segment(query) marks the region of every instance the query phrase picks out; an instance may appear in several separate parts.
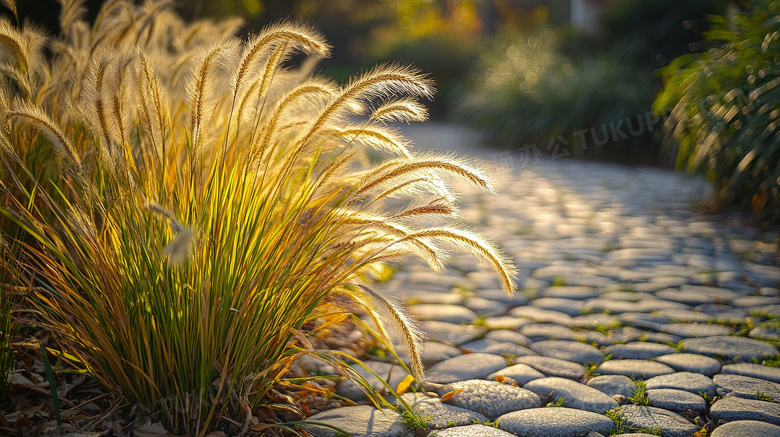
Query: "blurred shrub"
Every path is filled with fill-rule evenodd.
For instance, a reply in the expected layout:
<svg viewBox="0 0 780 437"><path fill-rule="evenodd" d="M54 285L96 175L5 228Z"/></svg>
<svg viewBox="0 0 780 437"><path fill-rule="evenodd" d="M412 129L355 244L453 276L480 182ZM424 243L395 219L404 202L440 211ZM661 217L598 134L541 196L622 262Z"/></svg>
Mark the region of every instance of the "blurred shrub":
<svg viewBox="0 0 780 437"><path fill-rule="evenodd" d="M631 53L631 61L639 65L655 68L668 64L669 60L681 55L701 50L702 35L709 23L706 19L708 15L724 13L728 1L716 0L689 0L685 1L669 0L624 0L614 3L605 10L601 20L603 29L602 39L607 43L630 41L633 46Z"/></svg>
<svg viewBox="0 0 780 437"><path fill-rule="evenodd" d="M395 3L394 14L386 23L375 27L363 50L371 62L383 62L390 59L413 64L430 74L439 91L438 100L433 102L432 110L435 116L444 110L453 88L465 80L472 64L477 60L480 47L482 25L475 2L468 0L449 1L445 7L435 2L420 0L400 0Z"/></svg>
<svg viewBox="0 0 780 437"><path fill-rule="evenodd" d="M665 87L653 104L656 109L671 108L671 114L665 125L667 143L677 146L677 166L692 171L703 172L717 184L719 200L724 203L735 203L752 209L760 219L780 223L780 136L778 132L780 109L780 41L780 2L775 0L755 0L743 14L711 17L713 26L706 35L710 40L723 42L723 44L697 56L684 56L677 59L664 69Z"/></svg>
<svg viewBox="0 0 780 437"><path fill-rule="evenodd" d="M564 32L542 27L530 34L505 32L496 38L492 47L481 56L481 73L475 78L458 105L458 112L461 118L488 131L496 143L506 147L518 147L527 143L538 144L541 152L554 152L550 142L557 142L565 146L576 156L604 159L636 161L655 157L656 149L647 150L651 130L645 128L644 115L649 111L653 93L651 79L638 68L624 61L625 51L616 49L604 54L579 59L565 53L564 47L574 46ZM626 135L626 121L636 119L643 123L641 127L634 123L634 135ZM619 128L619 133L611 126Z"/></svg>

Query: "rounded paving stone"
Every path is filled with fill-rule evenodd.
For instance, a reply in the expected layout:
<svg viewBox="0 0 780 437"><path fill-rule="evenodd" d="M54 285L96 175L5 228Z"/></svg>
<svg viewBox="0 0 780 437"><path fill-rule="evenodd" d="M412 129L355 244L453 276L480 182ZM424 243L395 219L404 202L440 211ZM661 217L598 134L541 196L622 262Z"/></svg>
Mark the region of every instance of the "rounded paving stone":
<svg viewBox="0 0 780 437"><path fill-rule="evenodd" d="M662 325L669 323L670 319L667 317L654 314L650 314L635 312L627 312L620 315L619 318L623 323L639 328L659 330Z"/></svg>
<svg viewBox="0 0 780 437"><path fill-rule="evenodd" d="M703 393L713 398L716 393L716 387L711 378L698 373L682 372L672 374L656 376L645 381L647 390L656 389L673 389L680 390L696 394Z"/></svg>
<svg viewBox="0 0 780 437"><path fill-rule="evenodd" d="M530 298L523 293L519 292L516 292L511 295L507 295L506 291L502 289L479 289L478 296L489 300L505 303L504 304L517 306L524 305L529 302ZM525 285L518 283L518 290L527 289L534 289L539 288L543 285L534 280L525 280Z"/></svg>
<svg viewBox="0 0 780 437"><path fill-rule="evenodd" d="M737 420L737 421L726 423L716 428L710 435L710 437L755 437L759 436L772 437L780 437L780 426L754 420Z"/></svg>
<svg viewBox="0 0 780 437"><path fill-rule="evenodd" d="M581 286L557 286L548 288L542 292L541 296L548 298L562 298L579 300L583 300L597 297L599 294L598 290L591 287Z"/></svg>
<svg viewBox="0 0 780 437"><path fill-rule="evenodd" d="M721 363L716 359L702 355L686 353L674 353L657 357L656 361L667 365L678 371L682 371L698 373L711 377L721 369Z"/></svg>
<svg viewBox="0 0 780 437"><path fill-rule="evenodd" d="M680 287L680 292L690 292L697 293L700 295L717 299L717 302L723 301L727 302L740 296L740 294L728 289L717 287L685 284Z"/></svg>
<svg viewBox="0 0 780 437"><path fill-rule="evenodd" d="M509 315L516 317L522 317L530 319L540 323L551 323L563 325L568 325L572 317L568 314L562 312L543 309L530 306L521 306L510 310Z"/></svg>
<svg viewBox="0 0 780 437"><path fill-rule="evenodd" d="M502 376L510 378L515 381L518 385L522 386L533 380L543 378L545 377L545 375L532 367L525 364L515 364L488 375L486 379L491 380L495 380L497 377Z"/></svg>
<svg viewBox="0 0 780 437"><path fill-rule="evenodd" d="M780 403L762 401L729 396L716 401L711 407L710 413L714 421L730 422L740 420L753 420L770 423L776 425L780 425Z"/></svg>
<svg viewBox="0 0 780 437"><path fill-rule="evenodd" d="M587 382L587 386L594 388L602 392L611 397L618 395L623 396L627 398L632 397L637 387L633 381L627 377L622 375L602 375L591 379Z"/></svg>
<svg viewBox="0 0 780 437"><path fill-rule="evenodd" d="M700 428L687 420L679 414L659 408L647 406L630 405L627 405L616 408L616 413L621 415L624 425L638 429L660 428L662 436L675 437L689 437Z"/></svg>
<svg viewBox="0 0 780 437"><path fill-rule="evenodd" d="M420 393L406 393L401 397L405 402L411 406L424 418L429 428L439 429L457 426L468 425L477 422L484 422L488 420L487 417L479 413L453 405L443 403L440 398L430 397ZM395 399L394 404L399 405L399 402Z"/></svg>
<svg viewBox="0 0 780 437"><path fill-rule="evenodd" d="M613 345L606 347L606 352L613 355L614 358L619 359L629 359L648 360L660 356L676 352L676 350L669 345L645 342L634 342L630 343Z"/></svg>
<svg viewBox="0 0 780 437"><path fill-rule="evenodd" d="M420 330L426 334L430 340L449 343L457 346L484 335L486 328L475 326L465 326L446 322L436 321L422 321L419 326Z"/></svg>
<svg viewBox="0 0 780 437"><path fill-rule="evenodd" d="M716 357L723 357L734 360L740 359L744 361L748 361L754 358L773 358L777 353L777 348L768 343L753 339L741 337L729 336L714 336L716 337L697 338L684 340L682 346L685 351Z"/></svg>
<svg viewBox="0 0 780 437"><path fill-rule="evenodd" d="M517 332L505 329L496 329L488 332L483 338L487 339L504 342L508 342L517 344L521 346L527 346L532 342L529 338Z"/></svg>
<svg viewBox="0 0 780 437"><path fill-rule="evenodd" d="M574 341L552 340L540 341L534 343L530 346L532 350L544 356L557 358L581 364L592 363L600 363L605 357L604 353L598 349L590 345Z"/></svg>
<svg viewBox="0 0 780 437"><path fill-rule="evenodd" d="M651 332L645 331L640 335L639 339L643 342L648 342L668 344L670 343L674 344L678 343L682 338L668 334L656 332Z"/></svg>
<svg viewBox="0 0 780 437"><path fill-rule="evenodd" d="M462 305L471 310L479 316L496 316L506 313L507 308L507 304L505 303L495 301L476 296L466 298L463 302Z"/></svg>
<svg viewBox="0 0 780 437"><path fill-rule="evenodd" d="M636 311L643 312L659 311L668 310L690 310L690 306L681 303L675 302L659 299L645 299L638 302L636 306Z"/></svg>
<svg viewBox="0 0 780 437"><path fill-rule="evenodd" d="M523 326L520 330L521 333L534 341L549 340L569 340L580 341L582 340L589 341L588 334L600 334L603 338L603 334L592 332L577 332L567 326L552 324L530 324L532 325Z"/></svg>
<svg viewBox="0 0 780 437"><path fill-rule="evenodd" d="M695 411L702 411L706 409L706 401L702 396L686 391L671 389L655 389L653 390L647 390L647 394L649 405L655 407L673 411L683 411L689 409Z"/></svg>
<svg viewBox="0 0 780 437"><path fill-rule="evenodd" d="M631 291L606 291L601 293L599 299L604 300L610 300L635 303L642 300L649 299L653 299L655 295L648 293L643 293Z"/></svg>
<svg viewBox="0 0 780 437"><path fill-rule="evenodd" d="M478 424L463 426L459 426L431 432L427 437L511 437L514 435L505 431L489 426Z"/></svg>
<svg viewBox="0 0 780 437"><path fill-rule="evenodd" d="M636 302L625 301L603 298L598 298L587 301L583 307L584 310L599 313L603 312L611 314L617 314L633 312L642 312L638 308Z"/></svg>
<svg viewBox="0 0 780 437"><path fill-rule="evenodd" d="M650 282L664 286L664 288L669 287L679 287L689 283L689 278L681 276L655 276L650 279Z"/></svg>
<svg viewBox="0 0 780 437"><path fill-rule="evenodd" d="M616 260L633 261L640 264L670 261L673 252L671 251L657 248L641 247L643 248L626 248L614 250L608 253L608 258L612 260Z"/></svg>
<svg viewBox="0 0 780 437"><path fill-rule="evenodd" d="M647 282L631 284L633 289L638 292L648 293L657 292L668 288L670 284L666 284L650 281L652 282ZM671 285L676 285L675 283ZM662 295L658 297L663 297Z"/></svg>
<svg viewBox="0 0 780 437"><path fill-rule="evenodd" d="M492 420L509 412L539 407L541 402L539 396L529 390L515 386L492 381L476 380L466 380L447 385L438 389L437 393L441 396L454 391L453 395L445 403L480 413Z"/></svg>
<svg viewBox="0 0 780 437"><path fill-rule="evenodd" d="M764 326L759 326L750 330L749 337L761 340L780 340L780 329Z"/></svg>
<svg viewBox="0 0 780 437"><path fill-rule="evenodd" d="M657 316L668 318L670 322L708 322L713 320L711 316L701 312L689 310L683 310L667 309L656 312Z"/></svg>
<svg viewBox="0 0 780 437"><path fill-rule="evenodd" d="M767 296L742 296L737 298L732 301L732 305L739 307L764 307L772 305L777 305L780 301L777 297Z"/></svg>
<svg viewBox="0 0 780 437"><path fill-rule="evenodd" d="M717 321L721 321L729 323L743 323L746 318L750 316L749 310L742 308L736 308L729 305L706 304L697 306L695 310L710 316Z"/></svg>
<svg viewBox="0 0 780 437"><path fill-rule="evenodd" d="M763 306L757 307L753 307L747 308L750 313L756 313L760 314L765 317L769 317L776 318L780 317L780 304L776 304L774 305Z"/></svg>
<svg viewBox="0 0 780 437"><path fill-rule="evenodd" d="M554 376L577 380L581 380L588 373L582 365L568 361L550 357L534 356L524 356L515 359L515 363L526 364L532 367L548 376Z"/></svg>
<svg viewBox="0 0 780 437"><path fill-rule="evenodd" d="M318 413L308 418L307 422L317 422L335 426L341 429L353 437L401 437L406 430L406 426L398 413L388 409L378 410L370 406L354 406L342 407ZM310 425L305 425L304 429L316 437L334 437L338 435L336 431L330 428Z"/></svg>
<svg viewBox="0 0 780 437"><path fill-rule="evenodd" d="M717 296L710 295L696 291L686 290L678 290L669 288L656 292L656 296L660 298L683 303L693 305L717 303L719 300Z"/></svg>
<svg viewBox="0 0 780 437"><path fill-rule="evenodd" d="M622 434L617 434L618 436L623 437L651 437L656 436L655 434L639 433L620 433Z"/></svg>
<svg viewBox="0 0 780 437"><path fill-rule="evenodd" d="M498 418L499 428L521 437L567 437L583 435L593 431L606 433L614 427L613 421L604 415L585 411L561 407L552 408L548 407L511 412Z"/></svg>
<svg viewBox="0 0 780 437"><path fill-rule="evenodd" d="M431 320L450 323L459 324L469 323L478 318L478 315L470 309L460 305L438 304L417 304L408 307L409 312L417 316L423 320Z"/></svg>
<svg viewBox="0 0 780 437"><path fill-rule="evenodd" d="M583 301L565 298L543 297L531 301L529 305L537 308L566 314L572 317L578 316L583 305Z"/></svg>
<svg viewBox="0 0 780 437"><path fill-rule="evenodd" d="M762 379L747 376L732 374L718 374L713 377L713 382L716 387L718 395L725 396L734 396L749 399L757 399L760 395L764 398L770 398L776 402L780 402L780 384Z"/></svg>
<svg viewBox="0 0 780 437"><path fill-rule="evenodd" d="M555 377L548 377L534 380L524 385L524 388L538 394L542 400L550 398L550 402L557 403L560 398L564 398L562 406L575 409L589 411L596 413L603 413L610 409L618 406L618 403L610 396L596 389L574 381L567 379Z"/></svg>
<svg viewBox="0 0 780 437"><path fill-rule="evenodd" d="M374 375L375 374L384 379L393 387L397 386L408 374L403 368L398 365L383 362L373 361L365 361L364 364L370 368L374 373L372 373L359 365L352 365L353 369L365 379L375 390L382 391L386 389L385 383ZM338 394L354 401L358 401L366 399L366 395L359 385L352 381L347 379L340 382L336 388Z"/></svg>
<svg viewBox="0 0 780 437"><path fill-rule="evenodd" d="M534 324L532 320L524 318L520 318L509 316L498 316L496 317L488 317L484 319L485 327L494 330L501 330L518 329L524 326Z"/></svg>
<svg viewBox="0 0 780 437"><path fill-rule="evenodd" d="M441 343L435 342L424 342L423 345L421 355L422 361L425 366L431 366L437 363L462 354L462 351L455 347Z"/></svg>
<svg viewBox="0 0 780 437"><path fill-rule="evenodd" d="M733 333L733 330L725 326L713 324L685 323L675 323L671 324L667 324L660 327L661 332L688 338L695 337L727 336Z"/></svg>
<svg viewBox="0 0 780 437"><path fill-rule="evenodd" d="M646 360L619 359L602 362L595 372L604 375L622 375L637 379L646 379L662 375L674 373L674 370L664 364Z"/></svg>
<svg viewBox="0 0 780 437"><path fill-rule="evenodd" d="M516 344L511 342L506 342L483 338L484 339L475 340L461 345L460 348L465 351L471 353L485 353L498 355L503 354L510 354L515 356L536 355L534 351L525 347Z"/></svg>
<svg viewBox="0 0 780 437"><path fill-rule="evenodd" d="M735 374L762 379L776 383L780 383L780 368L748 363L741 363L737 364L723 365L721 372L725 374Z"/></svg>
<svg viewBox="0 0 780 437"><path fill-rule="evenodd" d="M586 315L582 315L572 318L570 325L575 327L590 328L596 328L605 327L614 328L621 325L620 321L617 317L604 314L588 314Z"/></svg>
<svg viewBox="0 0 780 437"><path fill-rule="evenodd" d="M458 356L441 362L431 367L426 374L426 380L430 382L443 384L477 378L482 378L507 366L506 360L502 357L497 355L481 353L473 353Z"/></svg>
<svg viewBox="0 0 780 437"><path fill-rule="evenodd" d="M776 286L780 281L780 268L774 266L757 264L749 262L745 262L744 264L747 270L749 270L751 278L757 282L764 286Z"/></svg>
<svg viewBox="0 0 780 437"><path fill-rule="evenodd" d="M399 294L406 297L406 304L412 306L422 304L437 304L458 305L462 302L463 298L461 295L451 293L448 289L445 291L434 291L420 290L416 287L412 289L405 285L407 291ZM406 294L412 292L410 290L414 290L413 294Z"/></svg>

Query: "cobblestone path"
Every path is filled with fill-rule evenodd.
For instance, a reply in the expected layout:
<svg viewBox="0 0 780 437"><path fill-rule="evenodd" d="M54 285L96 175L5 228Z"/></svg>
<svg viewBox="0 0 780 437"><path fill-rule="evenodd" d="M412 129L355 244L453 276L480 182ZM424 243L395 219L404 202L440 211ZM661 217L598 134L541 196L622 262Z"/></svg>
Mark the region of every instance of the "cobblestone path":
<svg viewBox="0 0 780 437"><path fill-rule="evenodd" d="M429 338L423 348L429 388L445 398L408 393L403 397L417 407L434 436L519 436L636 435L691 436L705 428L712 437L780 435L780 314L778 234L747 227L741 219L697 213L697 205L708 197L705 182L668 171L543 158L538 166L516 154L513 170L498 174L499 196L467 192L461 202L462 216L512 256L519 269L519 293L506 297L493 274L470 257L455 256L444 274L432 274L426 266L412 262L403 265L383 287L408 305ZM333 424L356 436L394 436L411 435L398 413L380 412L366 405L321 412L309 419ZM434 128L409 132L417 144L426 143L472 155L481 151L468 149L469 136L450 128ZM369 365L394 386L406 376L398 366L369 360ZM359 401L361 393L349 382L340 383L339 394ZM329 428L310 428L317 435L335 435Z"/></svg>

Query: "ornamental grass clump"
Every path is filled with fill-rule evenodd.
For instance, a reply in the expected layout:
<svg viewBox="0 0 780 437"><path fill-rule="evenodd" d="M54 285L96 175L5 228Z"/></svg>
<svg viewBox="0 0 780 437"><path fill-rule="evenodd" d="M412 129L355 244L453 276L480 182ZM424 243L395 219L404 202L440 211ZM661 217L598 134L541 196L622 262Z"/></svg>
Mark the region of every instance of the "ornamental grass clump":
<svg viewBox="0 0 780 437"><path fill-rule="evenodd" d="M237 420L262 402L301 351L301 329L328 294L343 294L357 302L376 320L379 334L387 340L395 330L408 352L412 375L423 379L419 332L400 306L371 287L371 278L389 261L414 255L439 271L446 259L446 247L473 253L494 267L508 292L513 290L513 266L493 245L469 230L449 226L425 227L427 217L450 217L455 211L454 197L446 180L460 178L490 193L490 180L474 164L449 156L412 154L407 141L386 123L423 121L428 115L420 100L432 97L432 84L415 68L382 64L341 86L311 73L315 61L328 55L329 47L319 34L303 24L276 23L243 41L230 36L237 24L183 23L165 2L147 2L139 7L122 0L106 2L91 28L83 19L79 1L63 1L62 34L50 42L51 56L22 52L36 64L7 55L24 42L23 34L7 33L0 43L5 46L1 137L4 179L12 194L0 212L23 231L19 273L35 281L36 289L27 302L61 342L63 351L110 390L165 423L166 429L202 435L215 427L222 416ZM57 177L45 178L31 165L30 155L51 155ZM390 209L383 201L389 198L405 200L403 208ZM366 160L366 150L382 153L384 160Z"/></svg>

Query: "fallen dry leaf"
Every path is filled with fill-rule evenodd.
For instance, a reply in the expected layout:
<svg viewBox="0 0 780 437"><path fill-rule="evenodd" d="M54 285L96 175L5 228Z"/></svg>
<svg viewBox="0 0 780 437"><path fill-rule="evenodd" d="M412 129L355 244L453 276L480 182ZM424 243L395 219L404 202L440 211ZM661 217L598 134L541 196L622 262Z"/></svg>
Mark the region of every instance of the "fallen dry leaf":
<svg viewBox="0 0 780 437"><path fill-rule="evenodd" d="M399 382L396 388L396 390L397 394L401 395L407 392L411 386L415 381L414 377L411 375L407 375L403 380Z"/></svg>
<svg viewBox="0 0 780 437"><path fill-rule="evenodd" d="M445 394L441 397L441 401L444 402L445 402L451 399L455 396L455 394L462 392L462 389L456 389L454 390L449 392Z"/></svg>
<svg viewBox="0 0 780 437"><path fill-rule="evenodd" d="M136 428L132 430L132 435L135 437L156 437L167 436L171 434L163 427L161 423L151 423L151 422Z"/></svg>

